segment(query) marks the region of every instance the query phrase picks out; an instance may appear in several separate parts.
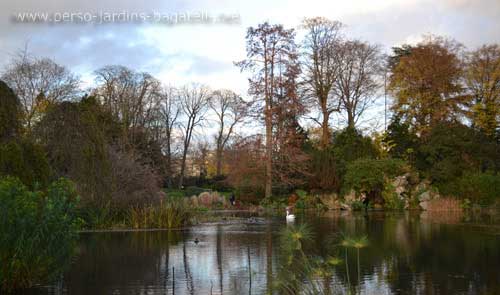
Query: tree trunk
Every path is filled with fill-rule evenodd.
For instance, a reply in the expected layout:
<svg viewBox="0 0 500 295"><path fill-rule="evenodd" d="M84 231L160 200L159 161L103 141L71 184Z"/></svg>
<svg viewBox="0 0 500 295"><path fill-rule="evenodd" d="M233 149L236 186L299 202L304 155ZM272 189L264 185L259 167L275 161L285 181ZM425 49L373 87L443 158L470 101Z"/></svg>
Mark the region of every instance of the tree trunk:
<svg viewBox="0 0 500 295"><path fill-rule="evenodd" d="M216 151L216 174L217 176L221 176L222 174L222 153L223 155L222 147L218 147Z"/></svg>
<svg viewBox="0 0 500 295"><path fill-rule="evenodd" d="M272 116L271 112L270 103L266 101L266 115L265 113L266 119L266 170L265 193L265 197L270 198L272 194L272 148L273 150L272 141Z"/></svg>
<svg viewBox="0 0 500 295"><path fill-rule="evenodd" d="M348 128L350 128L354 129L355 127L355 121L353 112L348 110L347 112L348 118Z"/></svg>
<svg viewBox="0 0 500 295"><path fill-rule="evenodd" d="M329 121L329 114L327 110L323 110L322 113L323 113L322 130L321 145L322 149L326 149L328 146L330 142L330 138Z"/></svg>
<svg viewBox="0 0 500 295"><path fill-rule="evenodd" d="M179 179L178 189L182 189L184 176L185 174L186 159L187 153L187 149L185 146L183 153L183 155L181 165L181 169Z"/></svg>

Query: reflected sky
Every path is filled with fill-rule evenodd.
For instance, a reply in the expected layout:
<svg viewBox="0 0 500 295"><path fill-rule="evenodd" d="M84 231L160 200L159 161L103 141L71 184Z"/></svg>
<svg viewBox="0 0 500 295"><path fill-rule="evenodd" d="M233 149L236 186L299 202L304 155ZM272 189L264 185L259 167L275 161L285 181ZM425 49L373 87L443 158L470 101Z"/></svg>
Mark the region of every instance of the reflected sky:
<svg viewBox="0 0 500 295"><path fill-rule="evenodd" d="M82 234L78 250L79 254L60 280L50 285L31 290L31 294L257 294L280 293L273 288L283 269L282 246L279 237L279 232L287 226L284 217L266 217L261 224L245 219L241 222L200 225L183 231L167 231ZM355 214L338 212L327 212L323 214L299 215L295 223L308 223L313 233L313 238L304 244L304 251L310 259L331 257L345 252L338 244L342 236L367 234L370 244L360 251L359 281L355 249L348 250L348 265L351 289L364 294L500 294L498 266L500 266L500 217L493 215L483 215L411 213L407 212L394 214L379 212ZM342 264L332 270L330 275L311 278L303 282L304 286L313 281L322 286L324 292L345 294L347 289L346 265ZM284 271L299 272L302 265L294 265Z"/></svg>

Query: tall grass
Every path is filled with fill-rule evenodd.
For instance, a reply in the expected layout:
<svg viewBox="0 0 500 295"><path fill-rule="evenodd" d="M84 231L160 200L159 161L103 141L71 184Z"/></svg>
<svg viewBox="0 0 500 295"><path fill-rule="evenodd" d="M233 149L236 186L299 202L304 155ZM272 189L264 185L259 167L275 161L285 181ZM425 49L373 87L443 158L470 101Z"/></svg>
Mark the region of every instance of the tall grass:
<svg viewBox="0 0 500 295"><path fill-rule="evenodd" d="M145 229L168 228L177 228L189 224L191 215L189 211L182 202L182 200L178 201L170 200L161 202L157 205L150 205L143 207L132 207L128 212L127 225L135 229Z"/></svg>
<svg viewBox="0 0 500 295"><path fill-rule="evenodd" d="M67 180L62 179L51 184L47 190L41 190L29 191L18 179L12 178L0 179L0 294L14 290L27 288L39 283L44 283L58 276L69 262L74 251L81 222L74 211L78 200L73 184Z"/></svg>

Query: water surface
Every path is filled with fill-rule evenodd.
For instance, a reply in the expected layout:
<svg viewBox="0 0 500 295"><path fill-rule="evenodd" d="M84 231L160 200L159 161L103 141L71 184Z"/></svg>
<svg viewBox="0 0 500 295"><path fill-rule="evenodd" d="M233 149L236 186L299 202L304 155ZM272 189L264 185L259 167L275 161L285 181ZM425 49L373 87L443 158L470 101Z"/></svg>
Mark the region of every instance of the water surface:
<svg viewBox="0 0 500 295"><path fill-rule="evenodd" d="M119 232L81 234L78 253L71 266L58 282L32 290L36 294L260 294L277 293L273 288L283 270L279 234L287 225L284 216L245 220L241 222L225 222L202 225L179 231ZM297 216L296 224L308 223L314 236L305 246L304 250L308 256L325 258L334 255L343 255L343 250L338 244L341 236L367 234L370 245L360 251L359 275L355 250L348 251L349 280L354 291L364 294L500 294L500 219L498 215L466 215L458 213L391 213L377 212L353 214L346 212L328 212L321 214L306 214ZM347 288L346 265L341 264L327 277L316 277L315 282L328 292L344 294ZM293 272L295 266L298 272L301 266L297 265L287 269Z"/></svg>

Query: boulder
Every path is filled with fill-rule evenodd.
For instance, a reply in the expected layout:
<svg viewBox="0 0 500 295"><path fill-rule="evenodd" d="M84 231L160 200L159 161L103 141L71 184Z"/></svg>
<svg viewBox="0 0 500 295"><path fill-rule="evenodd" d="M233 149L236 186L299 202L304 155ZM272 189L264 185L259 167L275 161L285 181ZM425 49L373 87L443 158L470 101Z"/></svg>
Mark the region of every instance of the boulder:
<svg viewBox="0 0 500 295"><path fill-rule="evenodd" d="M422 201L419 203L419 207L420 206L422 210L427 210L429 205L429 201Z"/></svg>
<svg viewBox="0 0 500 295"><path fill-rule="evenodd" d="M431 192L427 190L427 191L422 192L419 196L418 194L418 198L420 202L427 201L431 200L432 199Z"/></svg>
<svg viewBox="0 0 500 295"><path fill-rule="evenodd" d="M348 210L348 211L352 210L351 206L346 203L341 203L340 205L340 209L343 210Z"/></svg>

